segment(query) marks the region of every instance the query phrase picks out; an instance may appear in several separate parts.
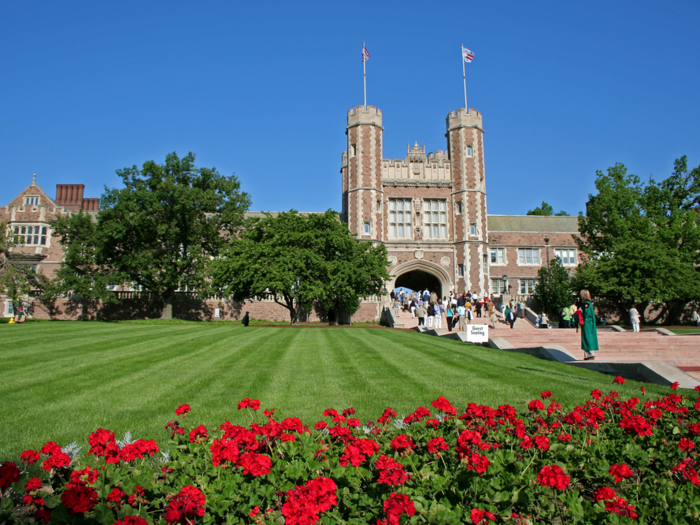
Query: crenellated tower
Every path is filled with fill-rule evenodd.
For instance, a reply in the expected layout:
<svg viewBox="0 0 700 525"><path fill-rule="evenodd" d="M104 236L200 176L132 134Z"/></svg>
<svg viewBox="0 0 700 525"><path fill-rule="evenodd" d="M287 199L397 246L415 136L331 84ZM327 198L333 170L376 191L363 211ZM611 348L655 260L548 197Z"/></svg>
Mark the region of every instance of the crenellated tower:
<svg viewBox="0 0 700 525"><path fill-rule="evenodd" d="M348 111L346 132L347 138L347 150L343 153L341 170L343 191L342 209L343 218L348 224L350 231L360 239L381 239L383 228L381 208L383 194L381 180L382 140L382 112L374 106L357 106Z"/></svg>
<svg viewBox="0 0 700 525"><path fill-rule="evenodd" d="M472 108L468 113L464 107L449 113L447 117L447 130L448 148L452 169L452 197L454 209L458 211L456 215L454 236L458 265L463 264L464 274L458 286L482 293L488 290L488 240L485 177L482 115Z"/></svg>

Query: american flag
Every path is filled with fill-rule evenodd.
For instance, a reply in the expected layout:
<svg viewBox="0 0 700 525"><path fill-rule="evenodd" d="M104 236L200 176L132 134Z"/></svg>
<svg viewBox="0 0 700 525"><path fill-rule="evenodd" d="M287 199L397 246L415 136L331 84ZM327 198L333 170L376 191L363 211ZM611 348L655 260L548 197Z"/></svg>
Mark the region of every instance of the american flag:
<svg viewBox="0 0 700 525"><path fill-rule="evenodd" d="M368 60L370 59L370 55L366 47L363 47L362 54L362 62L364 63Z"/></svg>
<svg viewBox="0 0 700 525"><path fill-rule="evenodd" d="M462 53L464 61L468 63L471 63L474 57L474 56L473 52L469 50L462 45Z"/></svg>

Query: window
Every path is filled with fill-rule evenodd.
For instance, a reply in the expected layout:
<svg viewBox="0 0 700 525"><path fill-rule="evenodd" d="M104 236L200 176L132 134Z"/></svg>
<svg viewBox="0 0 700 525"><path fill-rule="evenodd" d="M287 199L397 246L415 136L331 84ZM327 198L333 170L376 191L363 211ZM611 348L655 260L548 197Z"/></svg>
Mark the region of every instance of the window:
<svg viewBox="0 0 700 525"><path fill-rule="evenodd" d="M472 157L473 153L472 151L472 147L470 146L468 146L467 149L467 157Z"/></svg>
<svg viewBox="0 0 700 525"><path fill-rule="evenodd" d="M364 234L369 235L370 233L370 224L369 222L365 222L364 225Z"/></svg>
<svg viewBox="0 0 700 525"><path fill-rule="evenodd" d="M430 239L443 239L447 238L446 200L426 199L424 202L424 214L423 221L425 228L425 238Z"/></svg>
<svg viewBox="0 0 700 525"><path fill-rule="evenodd" d="M519 265L540 265L539 254L539 249L531 249L518 249L519 257Z"/></svg>
<svg viewBox="0 0 700 525"><path fill-rule="evenodd" d="M31 206L35 206L39 204L39 197L37 196L27 196L25 199L25 204Z"/></svg>
<svg viewBox="0 0 700 525"><path fill-rule="evenodd" d="M48 231L47 227L33 226L14 226L14 233L17 237L18 244L37 245L46 245L47 241Z"/></svg>
<svg viewBox="0 0 700 525"><path fill-rule="evenodd" d="M470 226L470 235L477 235L477 227L476 223L471 223Z"/></svg>
<svg viewBox="0 0 700 525"><path fill-rule="evenodd" d="M459 275L463 277L465 274L465 269L464 264L459 264Z"/></svg>
<svg viewBox="0 0 700 525"><path fill-rule="evenodd" d="M490 250L491 260L491 264L496 264L500 265L505 264L505 248L495 248Z"/></svg>
<svg viewBox="0 0 700 525"><path fill-rule="evenodd" d="M576 249L555 249L555 257L558 257L561 261L563 265L576 265Z"/></svg>
<svg viewBox="0 0 700 525"><path fill-rule="evenodd" d="M458 214L459 213L461 214L463 210L462 202L461 201L457 203Z"/></svg>
<svg viewBox="0 0 700 525"><path fill-rule="evenodd" d="M389 238L412 238L412 226L411 199L389 199Z"/></svg>
<svg viewBox="0 0 700 525"><path fill-rule="evenodd" d="M524 295L529 295L534 293L535 289L535 285L536 281L534 280L520 280L520 293Z"/></svg>
<svg viewBox="0 0 700 525"><path fill-rule="evenodd" d="M497 279L491 279L491 293L499 295L505 293L507 282L499 278Z"/></svg>
<svg viewBox="0 0 700 525"><path fill-rule="evenodd" d="M8 301L7 306L8 304L8 315L13 316L14 316L14 306L12 302L13 301Z"/></svg>

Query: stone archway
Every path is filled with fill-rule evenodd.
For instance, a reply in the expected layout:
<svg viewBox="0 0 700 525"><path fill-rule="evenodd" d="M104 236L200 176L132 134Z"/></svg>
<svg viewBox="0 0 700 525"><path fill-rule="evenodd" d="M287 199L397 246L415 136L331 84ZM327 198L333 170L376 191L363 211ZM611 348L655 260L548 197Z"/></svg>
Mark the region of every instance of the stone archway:
<svg viewBox="0 0 700 525"><path fill-rule="evenodd" d="M393 277L389 288L390 290L400 286L404 286L413 289L428 289L437 293L439 297L446 296L449 292L455 290L447 270L441 266L431 262L420 259L416 259L398 265L390 271Z"/></svg>

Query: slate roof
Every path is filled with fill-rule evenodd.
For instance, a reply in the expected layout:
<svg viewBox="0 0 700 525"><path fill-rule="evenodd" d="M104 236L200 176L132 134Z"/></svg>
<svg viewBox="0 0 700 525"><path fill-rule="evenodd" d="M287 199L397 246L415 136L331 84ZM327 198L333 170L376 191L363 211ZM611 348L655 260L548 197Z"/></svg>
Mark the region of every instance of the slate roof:
<svg viewBox="0 0 700 525"><path fill-rule="evenodd" d="M546 216L541 216L527 215L523 216L517 215L488 215L488 228L489 232L527 232L550 233L578 233L578 217Z"/></svg>

